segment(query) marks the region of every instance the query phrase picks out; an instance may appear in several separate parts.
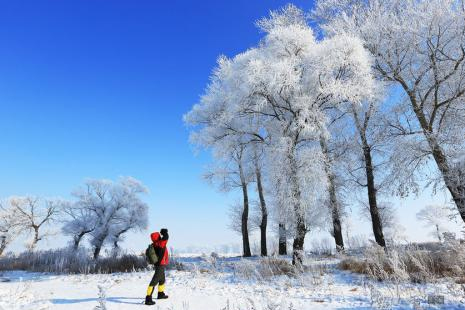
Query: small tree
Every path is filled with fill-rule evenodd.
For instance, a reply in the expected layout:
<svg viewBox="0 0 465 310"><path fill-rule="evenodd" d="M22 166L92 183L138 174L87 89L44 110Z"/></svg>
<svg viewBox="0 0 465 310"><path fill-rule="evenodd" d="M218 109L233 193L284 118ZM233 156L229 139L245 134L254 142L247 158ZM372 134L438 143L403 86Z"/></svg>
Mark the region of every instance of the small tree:
<svg viewBox="0 0 465 310"><path fill-rule="evenodd" d="M444 232L447 232L447 225L450 215L450 210L446 206L442 205L434 204L430 204L432 205L427 205L421 210L417 214L417 218L425 223L427 227L434 227L435 229L431 234L436 237L437 237L439 242L443 241L442 237Z"/></svg>
<svg viewBox="0 0 465 310"><path fill-rule="evenodd" d="M37 197L27 196L21 197L11 197L8 202L15 218L15 225L20 232L29 232L33 234L32 239L28 246L30 250L34 250L40 240L41 241L51 234L49 231L43 231L43 228L52 222L56 220L60 212L62 204L62 200L46 199L41 199Z"/></svg>
<svg viewBox="0 0 465 310"><path fill-rule="evenodd" d="M18 234L18 223L15 216L12 208L4 206L4 204L0 203L0 257L6 248L15 238Z"/></svg>

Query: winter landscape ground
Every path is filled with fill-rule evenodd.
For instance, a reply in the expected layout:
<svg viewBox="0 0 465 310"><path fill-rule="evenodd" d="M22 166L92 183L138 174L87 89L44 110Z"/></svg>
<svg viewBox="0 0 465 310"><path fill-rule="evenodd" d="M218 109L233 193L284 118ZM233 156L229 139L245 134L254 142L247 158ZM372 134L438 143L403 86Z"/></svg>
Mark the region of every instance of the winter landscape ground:
<svg viewBox="0 0 465 310"><path fill-rule="evenodd" d="M272 268L265 270L269 260L257 258L223 257L215 256L185 256L177 260L184 265L185 270L170 270L167 275L167 280L169 299L158 301L151 309L182 310L255 310L368 309L465 309L465 285L455 283L453 279L445 279L427 284L417 284L406 282L380 282L367 277L338 269L337 265L342 258L327 258L312 256L305 263L305 272L294 275L273 275ZM134 309L147 308L143 304L143 291L153 272L146 271L105 275L59 275L14 271L3 273L2 280L10 281L0 283L0 306L4 309L18 310L37 309L77 310L82 309ZM428 303L428 296L439 295L444 297L444 304L434 305Z"/></svg>

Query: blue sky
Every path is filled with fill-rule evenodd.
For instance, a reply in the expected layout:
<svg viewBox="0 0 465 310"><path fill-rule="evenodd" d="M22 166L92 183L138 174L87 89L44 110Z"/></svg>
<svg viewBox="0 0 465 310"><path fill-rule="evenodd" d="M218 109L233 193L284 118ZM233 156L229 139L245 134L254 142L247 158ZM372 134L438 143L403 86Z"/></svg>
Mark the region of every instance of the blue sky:
<svg viewBox="0 0 465 310"><path fill-rule="evenodd" d="M165 226L172 230L173 243L178 246L239 242L238 237L227 229L227 208L233 198L216 192L201 180L202 169L208 161L206 153L195 157L188 141L188 131L182 121L182 115L187 112L203 92L218 55L232 56L257 43L261 35L254 25L255 21L288 2L279 0L267 1L115 1L16 1L0 0L0 197L29 194L65 198L87 178L116 178L129 175L142 180L152 191L145 199L150 205L150 230ZM144 234L130 236L129 243L134 249L146 243ZM292 1L307 11L312 5L312 1Z"/></svg>
<svg viewBox="0 0 465 310"><path fill-rule="evenodd" d="M206 155L195 156L188 142L188 131L182 121L182 115L187 112L203 92L218 55L223 54L231 56L255 44L261 35L254 26L254 21L268 14L269 10L286 5L285 1L19 1L1 0L0 5L0 197L28 194L65 197L87 178L115 178L128 175L141 179L152 191L146 199L150 206L151 229L164 225L171 229L178 245L237 242L237 237L226 228L226 209L232 198L217 193L200 179L202 169L209 159ZM307 9L312 5L309 1L294 2Z"/></svg>

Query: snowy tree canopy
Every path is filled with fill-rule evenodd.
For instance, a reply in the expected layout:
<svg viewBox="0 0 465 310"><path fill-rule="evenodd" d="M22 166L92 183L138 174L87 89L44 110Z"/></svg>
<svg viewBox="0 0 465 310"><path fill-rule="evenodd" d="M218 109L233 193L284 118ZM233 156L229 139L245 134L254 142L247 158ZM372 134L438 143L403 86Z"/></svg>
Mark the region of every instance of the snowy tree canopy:
<svg viewBox="0 0 465 310"><path fill-rule="evenodd" d="M395 179L399 181L401 193L423 181L425 174L419 169L430 160L434 160L438 169L438 178L428 178L433 182L441 181L450 193L464 222L465 220L465 183L456 175L464 173L452 166L458 155L464 152L465 118L465 12L462 1L452 0L413 0L403 1L393 0L347 1L319 0L313 14L320 23L326 35L331 36L349 34L358 36L374 58L373 67L378 78L401 90L404 99L394 111L400 112L391 123L391 132L400 137L397 142L397 151L392 160L398 162Z"/></svg>
<svg viewBox="0 0 465 310"><path fill-rule="evenodd" d="M201 100L185 117L187 123L195 126L190 140L203 147L212 148L215 154L229 152L230 148L224 146L258 142L266 145L266 169L276 193L277 205L287 208L286 214L291 217L295 227L295 250L302 250L305 233L309 230L318 206L324 191L317 189L326 184L326 176L323 171L323 160L318 142L321 135L327 135L325 110L346 105L360 104L374 95L375 84L371 71L371 58L359 39L351 35L342 34L322 41L316 39L302 11L289 4L283 10L271 13L270 17L259 21L258 25L265 35L260 44L232 58L221 56L211 78L211 82Z"/></svg>
<svg viewBox="0 0 465 310"><path fill-rule="evenodd" d="M67 205L67 212L70 216L63 229L64 232L73 236L74 246L77 247L83 236L89 235L91 244L94 248L94 258L98 257L102 246L107 243L111 243L118 248L118 243L127 231L145 229L148 223L148 205L140 199L140 195L148 192L148 189L139 181L131 177L125 177L116 182L108 180L90 180L86 182L84 186L75 191L72 195L77 199Z"/></svg>

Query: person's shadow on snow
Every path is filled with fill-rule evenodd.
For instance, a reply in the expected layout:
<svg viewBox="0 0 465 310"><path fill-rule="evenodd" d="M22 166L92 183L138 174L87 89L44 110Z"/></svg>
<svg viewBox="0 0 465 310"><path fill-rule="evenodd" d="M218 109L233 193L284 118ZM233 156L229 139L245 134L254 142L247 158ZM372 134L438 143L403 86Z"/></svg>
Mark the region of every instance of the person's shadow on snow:
<svg viewBox="0 0 465 310"><path fill-rule="evenodd" d="M108 297L104 299L107 302L117 303L124 304L128 304L139 305L143 303L143 299L139 297L138 298L134 297ZM54 304L73 304L87 302L94 302L92 301L98 302L99 298L84 298L80 299L53 299L50 301ZM134 300L135 301L130 301L130 300Z"/></svg>

